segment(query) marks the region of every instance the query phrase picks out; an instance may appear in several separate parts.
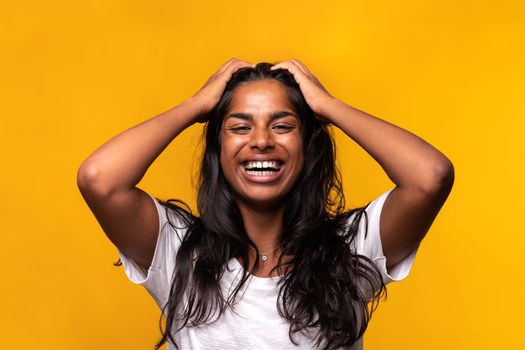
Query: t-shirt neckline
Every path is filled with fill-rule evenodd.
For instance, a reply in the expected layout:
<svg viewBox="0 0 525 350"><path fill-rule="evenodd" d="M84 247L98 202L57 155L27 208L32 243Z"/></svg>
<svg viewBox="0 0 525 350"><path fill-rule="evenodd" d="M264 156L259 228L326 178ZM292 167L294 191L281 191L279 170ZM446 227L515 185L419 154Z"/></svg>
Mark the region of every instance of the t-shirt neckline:
<svg viewBox="0 0 525 350"><path fill-rule="evenodd" d="M252 279L257 282L258 285L275 285L276 281L277 283L283 275L276 276L272 277L259 277L247 272ZM233 268L237 270L241 273L244 271L244 268L240 263L234 256L230 261L231 262L230 267L233 263Z"/></svg>

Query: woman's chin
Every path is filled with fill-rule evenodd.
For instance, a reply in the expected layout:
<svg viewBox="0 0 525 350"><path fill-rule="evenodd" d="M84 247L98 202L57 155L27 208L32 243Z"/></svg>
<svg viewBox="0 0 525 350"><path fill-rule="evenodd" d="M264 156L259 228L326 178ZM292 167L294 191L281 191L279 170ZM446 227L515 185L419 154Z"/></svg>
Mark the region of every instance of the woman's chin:
<svg viewBox="0 0 525 350"><path fill-rule="evenodd" d="M269 195L261 193L259 194L254 194L247 196L238 197L240 203L248 207L259 210L274 210L278 208L282 203L282 196Z"/></svg>

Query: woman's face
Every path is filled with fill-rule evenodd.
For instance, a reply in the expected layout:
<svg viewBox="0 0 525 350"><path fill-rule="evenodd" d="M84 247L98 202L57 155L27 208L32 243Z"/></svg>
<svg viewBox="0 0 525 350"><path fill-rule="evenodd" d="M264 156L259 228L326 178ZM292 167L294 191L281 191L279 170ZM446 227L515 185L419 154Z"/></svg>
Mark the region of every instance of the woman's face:
<svg viewBox="0 0 525 350"><path fill-rule="evenodd" d="M290 191L302 171L304 162L300 119L295 113L288 99L284 85L274 80L264 80L241 84L234 94L230 107L223 120L221 127L221 144L220 163L226 179L234 191L237 201L244 204L261 208L272 208Z"/></svg>

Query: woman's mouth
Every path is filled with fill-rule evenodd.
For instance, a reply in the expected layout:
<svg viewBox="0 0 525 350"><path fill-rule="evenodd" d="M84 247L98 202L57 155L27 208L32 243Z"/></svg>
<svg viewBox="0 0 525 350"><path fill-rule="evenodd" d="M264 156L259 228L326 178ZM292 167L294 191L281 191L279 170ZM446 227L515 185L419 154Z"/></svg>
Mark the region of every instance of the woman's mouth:
<svg viewBox="0 0 525 350"><path fill-rule="evenodd" d="M282 173L282 169L284 165L282 161L276 160L270 160L268 161L247 161L242 164L243 168L243 172L246 178L250 181L260 183L267 183L272 182L276 180L280 177Z"/></svg>

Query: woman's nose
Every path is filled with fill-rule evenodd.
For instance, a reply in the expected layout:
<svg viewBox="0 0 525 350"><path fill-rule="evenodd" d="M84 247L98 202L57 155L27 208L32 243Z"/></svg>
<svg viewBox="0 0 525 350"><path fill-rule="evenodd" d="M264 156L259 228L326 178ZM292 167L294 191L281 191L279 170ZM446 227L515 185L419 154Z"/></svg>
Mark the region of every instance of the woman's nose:
<svg viewBox="0 0 525 350"><path fill-rule="evenodd" d="M265 128L260 128L262 129L256 129L254 133L253 132L252 137L250 141L250 146L253 148L257 148L261 150L264 150L268 148L273 148L274 146L274 141L271 132Z"/></svg>

